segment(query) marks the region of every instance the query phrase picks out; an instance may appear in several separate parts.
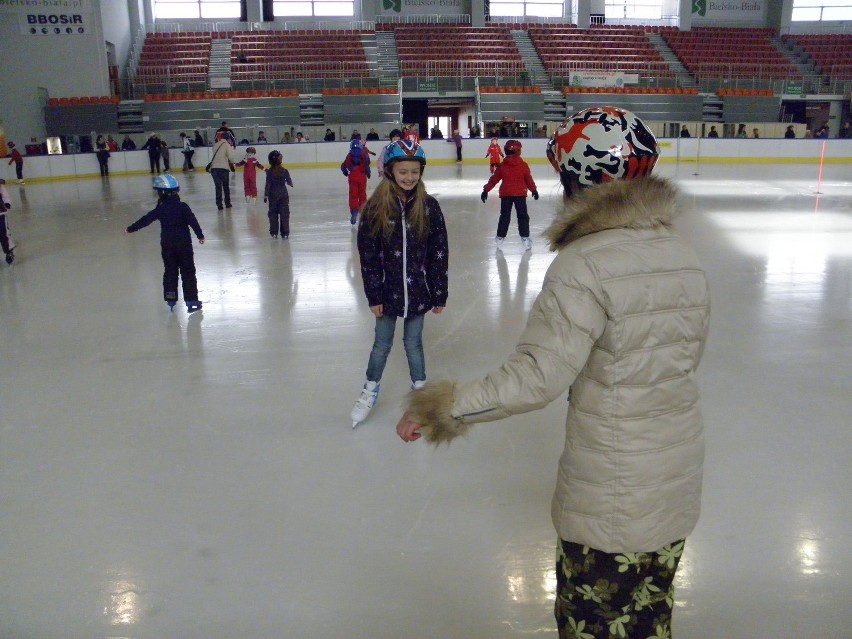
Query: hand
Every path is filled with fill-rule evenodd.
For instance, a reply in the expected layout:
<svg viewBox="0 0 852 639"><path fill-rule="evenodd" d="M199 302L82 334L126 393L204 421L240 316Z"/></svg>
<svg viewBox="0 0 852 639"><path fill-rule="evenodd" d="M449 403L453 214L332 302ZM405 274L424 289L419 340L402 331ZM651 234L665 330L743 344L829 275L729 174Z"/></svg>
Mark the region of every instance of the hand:
<svg viewBox="0 0 852 639"><path fill-rule="evenodd" d="M263 198L263 203L268 203L268 198L266 197Z"/></svg>
<svg viewBox="0 0 852 639"><path fill-rule="evenodd" d="M375 317L379 318L383 316L383 306L384 305L380 304L379 305L373 306L370 307L371 312L373 313Z"/></svg>
<svg viewBox="0 0 852 639"><path fill-rule="evenodd" d="M533 199L537 201L539 198L539 193L536 191L532 191L532 195Z"/></svg>
<svg viewBox="0 0 852 639"><path fill-rule="evenodd" d="M344 176L348 176L349 174L349 173L348 169L344 168L341 168L341 170Z"/></svg>
<svg viewBox="0 0 852 639"><path fill-rule="evenodd" d="M432 308L432 313L435 314L440 314L443 312L444 308L445 307L441 307L437 306Z"/></svg>
<svg viewBox="0 0 852 639"><path fill-rule="evenodd" d="M421 424L411 421L408 413L405 413L399 421L396 427L397 433L403 441L408 442L415 441L423 435L419 431Z"/></svg>
<svg viewBox="0 0 852 639"><path fill-rule="evenodd" d="M201 238L198 241L200 242L198 243L203 245L205 242L205 238Z"/></svg>
<svg viewBox="0 0 852 639"><path fill-rule="evenodd" d="M487 201L488 195L486 191L483 191L481 194L480 198L483 203L484 203Z"/></svg>

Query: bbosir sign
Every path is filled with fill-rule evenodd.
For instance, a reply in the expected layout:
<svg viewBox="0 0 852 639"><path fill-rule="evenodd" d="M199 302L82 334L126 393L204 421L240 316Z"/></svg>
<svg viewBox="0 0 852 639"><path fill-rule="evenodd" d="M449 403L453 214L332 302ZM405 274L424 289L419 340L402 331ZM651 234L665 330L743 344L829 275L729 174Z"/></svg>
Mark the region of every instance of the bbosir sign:
<svg viewBox="0 0 852 639"><path fill-rule="evenodd" d="M29 35L80 35L89 33L90 25L90 15L78 13L20 13L21 33Z"/></svg>

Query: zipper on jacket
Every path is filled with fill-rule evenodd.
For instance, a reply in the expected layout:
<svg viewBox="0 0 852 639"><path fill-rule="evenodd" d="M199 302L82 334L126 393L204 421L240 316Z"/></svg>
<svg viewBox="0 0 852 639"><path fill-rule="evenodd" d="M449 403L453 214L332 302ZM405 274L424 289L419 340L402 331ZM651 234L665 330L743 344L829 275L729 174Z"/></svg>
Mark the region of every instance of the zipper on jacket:
<svg viewBox="0 0 852 639"><path fill-rule="evenodd" d="M405 205L400 198L398 198L401 208L402 240L403 240L402 263L403 290L404 300L403 319L408 318L408 293L407 270L407 239L406 210Z"/></svg>

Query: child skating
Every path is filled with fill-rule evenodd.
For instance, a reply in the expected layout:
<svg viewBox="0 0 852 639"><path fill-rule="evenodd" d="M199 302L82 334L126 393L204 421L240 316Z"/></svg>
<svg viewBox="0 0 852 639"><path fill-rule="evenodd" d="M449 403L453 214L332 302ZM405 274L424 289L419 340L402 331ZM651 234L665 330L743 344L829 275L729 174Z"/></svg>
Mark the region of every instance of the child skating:
<svg viewBox="0 0 852 639"><path fill-rule="evenodd" d="M497 183L502 181L499 191L499 196L501 201L500 214L495 242L499 251L507 234L511 219L511 212L513 204L516 210L518 229L525 251L531 250L532 244L529 234L529 218L526 199L528 188L535 200L539 198L536 185L533 179L528 165L521 157L521 142L517 140L508 140L504 147L506 156L483 188L480 200L485 204L489 192Z"/></svg>
<svg viewBox="0 0 852 639"><path fill-rule="evenodd" d="M377 399L381 378L392 346L397 317L403 318L403 342L408 362L412 389L418 390L425 384L426 376L422 337L424 318L428 311L439 315L445 307L448 295L448 239L443 215L437 200L428 195L421 179L426 160L423 150L417 143L401 140L386 147L384 162L385 176L363 208L358 226L357 242L364 288L370 310L375 317L375 337L366 372L366 382L350 414L353 428L367 417Z"/></svg>
<svg viewBox="0 0 852 639"><path fill-rule="evenodd" d="M11 149L11 156L8 165L15 164L16 175L18 184L24 184L23 171L24 158L17 149L15 143L11 141L7 143L8 148Z"/></svg>
<svg viewBox="0 0 852 639"><path fill-rule="evenodd" d="M246 201L252 204L256 203L258 193L257 186L257 171L264 171L265 167L255 158L256 150L253 146L246 149L246 157L241 161L236 163L236 166L244 166L243 174L244 192Z"/></svg>
<svg viewBox="0 0 852 639"><path fill-rule="evenodd" d="M11 200L8 191L5 186L5 180L0 178L0 247L5 255L5 260L7 264L11 265L15 258L13 251L14 247L8 229L6 213L11 207Z"/></svg>
<svg viewBox="0 0 852 639"><path fill-rule="evenodd" d="M269 219L269 230L271 238L278 238L287 239L290 233L289 222L290 215L288 186L294 187L288 170L282 166L283 156L279 151L271 151L268 156L270 168L266 170L266 178L264 194L264 203L269 203L268 215Z"/></svg>
<svg viewBox="0 0 852 639"><path fill-rule="evenodd" d="M492 137L491 142L488 148L485 156L489 161L490 174L493 174L504 157L504 154L496 137Z"/></svg>
<svg viewBox="0 0 852 639"><path fill-rule="evenodd" d="M369 154L365 151L360 139L352 139L350 145L350 150L346 157L341 165L341 172L348 178L349 188L349 200L350 224L354 227L357 221L358 212L367 200L367 181L370 176L370 161Z"/></svg>
<svg viewBox="0 0 852 639"><path fill-rule="evenodd" d="M202 308L198 293L196 274L190 229L194 232L200 244L204 244L205 239L201 227L189 206L181 201L178 193L180 188L178 181L170 173L152 178L153 187L158 193L159 198L156 207L141 218L126 228L126 233L133 233L159 220L161 226L161 252L164 265L163 285L165 302L173 310L178 298L177 288L179 277L182 285L184 299L189 314Z"/></svg>

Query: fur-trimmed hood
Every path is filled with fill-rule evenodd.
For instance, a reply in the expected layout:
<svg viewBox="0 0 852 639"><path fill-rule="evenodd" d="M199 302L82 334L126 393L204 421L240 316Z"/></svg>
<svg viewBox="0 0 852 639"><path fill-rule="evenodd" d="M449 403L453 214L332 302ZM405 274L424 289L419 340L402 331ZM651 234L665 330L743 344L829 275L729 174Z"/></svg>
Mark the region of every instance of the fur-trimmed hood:
<svg viewBox="0 0 852 639"><path fill-rule="evenodd" d="M618 180L584 190L565 201L565 205L545 233L552 251L558 251L574 240L589 234L608 229L623 228L639 229L644 228L669 227L679 210L678 191L674 185L664 178L649 176L630 180Z"/></svg>

